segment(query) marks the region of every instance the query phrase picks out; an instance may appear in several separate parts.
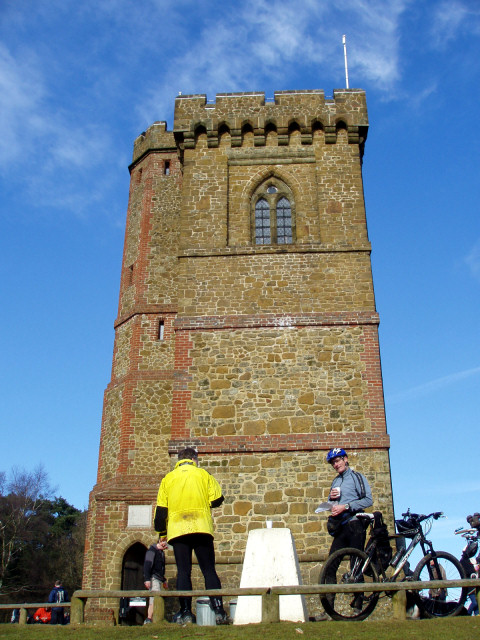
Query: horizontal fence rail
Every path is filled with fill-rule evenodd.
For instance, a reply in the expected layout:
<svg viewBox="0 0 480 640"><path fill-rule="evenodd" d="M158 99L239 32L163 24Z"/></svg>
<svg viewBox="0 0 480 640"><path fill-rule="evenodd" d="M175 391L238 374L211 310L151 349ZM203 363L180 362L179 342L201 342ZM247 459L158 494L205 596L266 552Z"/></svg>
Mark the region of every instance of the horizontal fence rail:
<svg viewBox="0 0 480 640"><path fill-rule="evenodd" d="M71 602L62 602L61 604L53 603L29 603L7 604L0 604L0 610L9 610L18 609L20 610L19 621L20 624L26 624L28 616L28 609L49 608L55 607L70 608L71 606Z"/></svg>
<svg viewBox="0 0 480 640"><path fill-rule="evenodd" d="M53 603L31 603L9 604L0 604L0 610L8 610L25 608L30 609L46 608L50 608L54 607L56 608L61 607L65 607L69 608L71 606L71 602L62 602L61 604Z"/></svg>
<svg viewBox="0 0 480 640"><path fill-rule="evenodd" d="M84 620L84 608L88 598L129 597L154 597L153 622L161 622L164 618L165 607L164 598L173 597L240 596L262 596L262 622L280 622L279 601L280 596L293 595L317 595L331 593L353 593L365 591L365 584L323 584L321 585L300 585L246 588L226 588L213 590L171 591L152 592L148 591L120 591L86 590L77 591L73 594L72 601L75 605L72 609L71 622L82 623ZM368 583L368 591L387 591L393 594L392 599L395 619L406 619L406 591L436 588L467 587L474 587L480 597L480 579L475 579L462 580L402 582L394 583Z"/></svg>
<svg viewBox="0 0 480 640"><path fill-rule="evenodd" d="M351 593L364 592L367 586L369 592L387 592L392 594L393 614L394 619L406 619L406 591L444 588L474 588L478 600L480 596L480 579L410 581L396 582L372 583L350 584L335 584L301 585L246 588L237 587L208 590L178 591L116 590L76 590L70 603L61 603L65 607L70 607L71 623L84 624L84 612L87 601L92 598L98 599L143 598L154 597L153 623L164 621L165 611L164 598L224 596L260 596L262 600L262 622L280 622L279 601L280 596L297 595L318 595L332 593ZM36 609L40 607L51 607L52 603L23 603L19 604L1 604L0 609L20 609L20 624L25 624L27 620L27 609Z"/></svg>

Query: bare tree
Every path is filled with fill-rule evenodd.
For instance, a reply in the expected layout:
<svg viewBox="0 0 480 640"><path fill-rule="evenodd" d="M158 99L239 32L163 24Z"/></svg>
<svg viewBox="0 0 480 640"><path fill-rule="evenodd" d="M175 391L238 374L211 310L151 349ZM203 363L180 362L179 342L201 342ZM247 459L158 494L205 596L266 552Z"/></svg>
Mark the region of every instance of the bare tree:
<svg viewBox="0 0 480 640"><path fill-rule="evenodd" d="M32 472L17 468L13 468L8 479L4 471L0 473L0 589L4 592L7 586L6 582L10 570L30 538L29 526L43 500L48 499L53 495L53 491L48 481L48 475L43 466L39 465Z"/></svg>

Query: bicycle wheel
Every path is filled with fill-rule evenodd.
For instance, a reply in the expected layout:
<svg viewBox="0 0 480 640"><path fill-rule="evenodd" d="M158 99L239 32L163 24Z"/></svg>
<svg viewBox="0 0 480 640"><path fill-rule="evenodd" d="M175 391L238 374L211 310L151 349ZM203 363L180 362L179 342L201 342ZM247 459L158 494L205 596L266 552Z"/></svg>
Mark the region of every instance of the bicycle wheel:
<svg viewBox="0 0 480 640"><path fill-rule="evenodd" d="M468 588L462 587L451 587L443 589L425 589L412 592L417 605L425 617L432 618L458 615L462 610L467 597ZM430 564L433 554L428 554L420 561L415 570L413 577L413 581L450 580L458 580L466 578L465 573L459 561L452 555L447 552L436 552L441 575L438 577L436 568Z"/></svg>
<svg viewBox="0 0 480 640"><path fill-rule="evenodd" d="M368 592L368 583L378 582L378 575L374 566L370 564L364 574L363 568L368 556L364 551L352 548L344 548L333 553L325 563L320 574L319 584L365 584L364 592L350 593L321 594L320 600L327 614L335 620L363 620L369 616L375 608L379 597L379 592Z"/></svg>

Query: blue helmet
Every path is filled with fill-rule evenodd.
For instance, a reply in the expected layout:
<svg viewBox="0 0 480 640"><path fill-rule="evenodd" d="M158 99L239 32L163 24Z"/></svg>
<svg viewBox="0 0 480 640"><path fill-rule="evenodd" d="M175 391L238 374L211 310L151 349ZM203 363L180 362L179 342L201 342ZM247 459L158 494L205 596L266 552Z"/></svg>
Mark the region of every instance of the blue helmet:
<svg viewBox="0 0 480 640"><path fill-rule="evenodd" d="M346 451L342 448L332 448L328 453L326 457L326 462L331 463L333 459L337 458L338 457L342 457L347 456L347 455Z"/></svg>

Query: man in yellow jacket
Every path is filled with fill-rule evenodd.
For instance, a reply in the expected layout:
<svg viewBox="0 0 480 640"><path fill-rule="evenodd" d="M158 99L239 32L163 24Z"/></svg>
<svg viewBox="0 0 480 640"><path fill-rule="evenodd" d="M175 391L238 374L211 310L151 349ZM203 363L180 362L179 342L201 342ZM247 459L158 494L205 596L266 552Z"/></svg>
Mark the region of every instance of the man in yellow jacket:
<svg viewBox="0 0 480 640"><path fill-rule="evenodd" d="M220 506L224 500L220 486L213 476L205 470L198 467L198 453L192 448L185 448L178 453L178 461L174 469L163 478L158 491L154 525L161 538L165 539L173 546L177 569L177 590L192 590L191 574L192 566L192 551L194 551L204 578L206 589L221 589L221 584L215 569L215 557L213 541L213 523L210 509ZM174 617L174 623L185 624L196 622L191 610L192 598L180 598L180 610ZM215 612L217 624L228 624L230 621L224 609L221 597L210 597L211 605Z"/></svg>

